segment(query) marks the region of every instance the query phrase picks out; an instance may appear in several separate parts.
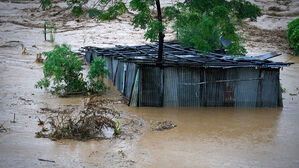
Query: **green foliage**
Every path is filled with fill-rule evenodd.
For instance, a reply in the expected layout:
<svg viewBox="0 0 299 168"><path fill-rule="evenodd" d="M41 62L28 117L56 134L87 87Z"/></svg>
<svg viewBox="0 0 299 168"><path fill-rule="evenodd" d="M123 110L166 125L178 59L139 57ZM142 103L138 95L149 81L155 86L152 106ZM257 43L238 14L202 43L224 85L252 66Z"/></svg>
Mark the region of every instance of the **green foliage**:
<svg viewBox="0 0 299 168"><path fill-rule="evenodd" d="M244 0L233 0L229 1L223 0L185 0L185 3L180 3L173 7L166 8L165 13L169 20L175 19L175 29L177 32L177 38L184 46L193 47L199 51L206 52L210 52L217 49L221 47L219 40L220 36L232 42L228 47L225 47L226 53L234 55L245 55L246 51L244 47L242 47L240 43L241 39L236 25L241 25L241 19L248 18L255 20L257 16L261 15L260 9L256 6Z"/></svg>
<svg viewBox="0 0 299 168"><path fill-rule="evenodd" d="M53 50L48 52L42 52L46 56L46 60L44 63L44 69L43 67L44 76L41 80L36 83L35 87L40 89L47 88L51 86L50 91L53 94L61 95L77 93L84 93L88 91L94 93L105 90L106 88L102 80L107 72L104 70L105 62L100 60L101 65L98 65L98 58L97 62L92 64L91 69L92 71L88 74L90 82L90 86L88 86L88 82L84 80L82 72L83 68L82 65L82 61L78 60L77 54L71 51L70 46L65 44L60 45L55 45Z"/></svg>
<svg viewBox="0 0 299 168"><path fill-rule="evenodd" d="M74 6L72 9L72 15L76 16L77 17L81 16L83 14L83 10L81 6Z"/></svg>
<svg viewBox="0 0 299 168"><path fill-rule="evenodd" d="M135 28L140 27L142 29L146 29L148 23L150 23L153 19L151 15L150 8L150 4L146 2L148 1L138 0L132 0L130 3L130 7L131 7L133 11L137 11L138 12L133 19L133 24Z"/></svg>
<svg viewBox="0 0 299 168"><path fill-rule="evenodd" d="M294 20L288 24L287 36L289 43L290 48L294 49L294 55L299 56L299 18L298 18Z"/></svg>
<svg viewBox="0 0 299 168"><path fill-rule="evenodd" d="M128 10L124 3L122 2L115 2L115 4L113 6L109 7L107 12L102 13L102 15L100 15L100 19L103 20L109 20L109 21L114 19L118 16L127 12Z"/></svg>
<svg viewBox="0 0 299 168"><path fill-rule="evenodd" d="M115 123L114 130L114 135L120 135L121 133L121 129L120 122L118 119Z"/></svg>
<svg viewBox="0 0 299 168"><path fill-rule="evenodd" d="M40 5L41 3L40 7L44 10L51 8L52 6L51 0L40 0Z"/></svg>
<svg viewBox="0 0 299 168"><path fill-rule="evenodd" d="M46 30L43 30L43 32L45 35L45 37L47 33L48 34L50 35L50 40L48 41L53 42L55 41L55 34L57 30L57 28L53 26L51 22L47 21L43 24L45 24Z"/></svg>
<svg viewBox="0 0 299 168"><path fill-rule="evenodd" d="M158 40L158 37L160 32L164 32L165 28L163 24L162 23L162 22L155 20L151 22L148 25L148 31L144 34L146 35L144 35L147 40L150 39L151 42L154 42Z"/></svg>
<svg viewBox="0 0 299 168"><path fill-rule="evenodd" d="M226 53L230 55L245 55L247 53L246 49L242 46L238 44L234 43L231 44L227 47L223 47L226 49Z"/></svg>
<svg viewBox="0 0 299 168"><path fill-rule="evenodd" d="M193 47L198 50L204 52L208 51L212 51L213 48L220 48L219 38L220 32L215 25L215 24L212 19L211 19L207 17L203 17L199 22L195 22L193 21L193 17L187 14L185 17L186 19L182 25L178 26L177 26L176 30L180 33L177 34L177 39L186 47Z"/></svg>
<svg viewBox="0 0 299 168"><path fill-rule="evenodd" d="M70 9L71 9L76 6L78 6L82 7L82 6L87 4L89 0L64 0L67 4Z"/></svg>
<svg viewBox="0 0 299 168"><path fill-rule="evenodd" d="M93 9L89 9L87 12L89 17L92 18L98 18L102 15L102 11L99 10L95 8L91 8Z"/></svg>
<svg viewBox="0 0 299 168"><path fill-rule="evenodd" d="M91 64L90 69L87 76L89 80L89 91L95 93L101 91L105 91L107 88L104 83L103 80L109 73L110 72L106 69L105 68L106 64L106 60L96 57Z"/></svg>
<svg viewBox="0 0 299 168"><path fill-rule="evenodd" d="M251 18L249 19L252 21L256 21L257 16L261 16L261 9L256 5L252 4L249 2L245 0L233 0L229 3L227 4L234 15L239 19Z"/></svg>
<svg viewBox="0 0 299 168"><path fill-rule="evenodd" d="M34 87L41 88L48 88L50 85L51 80L53 84L50 91L54 94L61 94L71 92L82 92L86 91L86 82L82 78L81 70L83 70L82 66L82 62L78 60L76 54L70 50L69 46L65 44L61 45L63 46L55 45L54 50L47 52L42 53L47 57L45 62L43 71L44 73L44 78L39 81Z"/></svg>
<svg viewBox="0 0 299 168"><path fill-rule="evenodd" d="M169 21L171 21L177 17L180 13L180 12L177 8L168 6L169 7L166 7L164 12L165 16L167 16Z"/></svg>

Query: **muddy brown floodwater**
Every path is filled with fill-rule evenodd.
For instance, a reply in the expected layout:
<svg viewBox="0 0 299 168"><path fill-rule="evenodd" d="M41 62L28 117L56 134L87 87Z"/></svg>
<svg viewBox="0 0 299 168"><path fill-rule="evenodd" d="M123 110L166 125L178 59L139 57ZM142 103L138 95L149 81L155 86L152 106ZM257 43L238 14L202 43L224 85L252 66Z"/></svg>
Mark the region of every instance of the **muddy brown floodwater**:
<svg viewBox="0 0 299 168"><path fill-rule="evenodd" d="M295 0L286 0L282 1L272 0L251 0L262 8L264 16L258 18L258 22L246 22L244 30L249 38L245 45L249 53L256 55L276 51L283 55L272 60L296 63L281 70L281 83L284 90L283 97L284 108L134 108L118 103L112 106L125 118L121 123L126 136L98 141L90 140L85 142L70 140L51 141L45 138L35 138L35 132L39 131L38 118L45 119L47 114L41 112L41 108L61 108L69 106L79 109L83 108L86 97L59 98L51 95L47 91L35 89L34 85L42 76L42 65L34 62L37 54L52 49L53 44L43 40L42 27L45 20L51 20L58 29L54 43L60 44L64 42L71 44L74 49L89 45L104 47L116 45L136 45L149 43L143 39L144 30L134 30L130 24L131 15L125 15L114 21L97 23L93 21L82 18L77 19L70 16L68 12L57 6L51 11L44 12L39 10L39 0L15 0L7 1L1 0L0 5L0 125L4 127L0 133L0 167L165 167L222 167L287 168L299 168L299 57L290 56L285 35L287 23L298 16L299 3ZM150 126L153 122L171 120L177 127L162 131L152 131ZM104 96L110 99L120 100L120 93L112 87ZM166 40L173 40L173 30L167 29ZM22 44L26 49L26 54L22 54ZM162 1L167 5L172 1ZM16 122L12 122L15 115ZM128 125L125 121L130 121Z"/></svg>

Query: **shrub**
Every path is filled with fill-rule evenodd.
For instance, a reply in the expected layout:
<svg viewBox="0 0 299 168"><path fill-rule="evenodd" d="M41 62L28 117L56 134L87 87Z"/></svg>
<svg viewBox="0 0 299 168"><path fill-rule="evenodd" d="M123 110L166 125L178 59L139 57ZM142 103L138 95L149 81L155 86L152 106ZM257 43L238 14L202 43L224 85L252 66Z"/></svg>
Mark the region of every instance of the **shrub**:
<svg viewBox="0 0 299 168"><path fill-rule="evenodd" d="M105 65L105 61L99 59L95 59L96 61L91 64L91 70L88 75L90 81L89 83L84 80L82 72L83 68L82 65L82 61L78 60L77 54L71 51L70 46L66 44L62 44L61 46L55 45L53 50L48 52L42 52L46 57L43 70L44 76L41 80L36 83L35 87L40 89L47 88L51 87L50 91L52 94L63 95L83 93L89 92L93 93L97 93L106 89L106 87L103 82L103 78L109 73L104 69Z"/></svg>
<svg viewBox="0 0 299 168"><path fill-rule="evenodd" d="M87 76L89 80L89 91L95 93L93 92L105 91L107 88L104 83L103 80L105 76L109 74L109 72L106 68L105 70L106 62L106 60L96 57L91 64L90 69L90 70Z"/></svg>
<svg viewBox="0 0 299 168"><path fill-rule="evenodd" d="M299 56L299 18L298 18L294 20L288 24L287 36L289 43L290 48L294 49L294 55Z"/></svg>
<svg viewBox="0 0 299 168"><path fill-rule="evenodd" d="M57 30L56 27L53 26L51 22L47 21L44 23L45 29L43 31L44 37L45 35L45 40L47 40L47 33L48 34L50 35L50 39L48 41L52 42L52 44L55 40L55 34Z"/></svg>

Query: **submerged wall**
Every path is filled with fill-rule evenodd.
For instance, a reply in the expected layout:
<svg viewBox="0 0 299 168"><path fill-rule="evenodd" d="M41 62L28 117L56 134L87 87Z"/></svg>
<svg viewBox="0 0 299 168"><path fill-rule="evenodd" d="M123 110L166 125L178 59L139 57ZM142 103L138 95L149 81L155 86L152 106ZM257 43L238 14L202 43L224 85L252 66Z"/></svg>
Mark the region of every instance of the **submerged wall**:
<svg viewBox="0 0 299 168"><path fill-rule="evenodd" d="M110 73L109 77L120 92L124 94L130 101L129 105L134 106L152 106L156 107L167 106L209 106L213 107L218 106L247 107L277 107L282 106L282 101L279 78L279 68L231 68L227 69L219 68L190 67L182 66L159 66L130 63L126 61L114 59L113 57L103 57L107 62L107 67Z"/></svg>

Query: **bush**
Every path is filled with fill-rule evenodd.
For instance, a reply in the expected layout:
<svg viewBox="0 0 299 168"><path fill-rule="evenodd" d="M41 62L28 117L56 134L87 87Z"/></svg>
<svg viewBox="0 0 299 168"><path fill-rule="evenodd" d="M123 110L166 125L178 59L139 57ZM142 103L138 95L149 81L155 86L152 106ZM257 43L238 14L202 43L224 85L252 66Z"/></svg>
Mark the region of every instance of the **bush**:
<svg viewBox="0 0 299 168"><path fill-rule="evenodd" d="M45 24L45 30L43 30L43 33L45 37L45 41L46 39L47 41L46 37L47 39L47 34L51 35L50 36L50 39L48 41L52 42L52 44L55 40L55 34L57 30L56 27L53 26L51 22L47 21L43 24Z"/></svg>
<svg viewBox="0 0 299 168"><path fill-rule="evenodd" d="M107 87L103 84L103 78L109 73L104 68L106 64L104 60L96 59L91 65L91 70L88 75L89 79L89 83L84 80L82 72L83 68L82 65L82 61L78 60L76 53L72 52L69 45L63 44L61 46L55 45L53 50L48 52L42 52L46 57L43 70L44 76L41 80L36 83L35 87L40 89L47 88L51 87L50 92L53 94L61 95L78 94L90 92L93 93L97 93L101 91L105 91Z"/></svg>
<svg viewBox="0 0 299 168"><path fill-rule="evenodd" d="M294 20L288 24L287 36L289 43L290 48L294 49L294 55L299 56L299 18L298 18Z"/></svg>
<svg viewBox="0 0 299 168"><path fill-rule="evenodd" d="M89 80L89 91L92 92L105 91L107 88L104 83L103 80L105 76L109 74L109 72L106 68L105 70L106 62L106 60L96 57L91 64L90 69L90 70L87 76Z"/></svg>

